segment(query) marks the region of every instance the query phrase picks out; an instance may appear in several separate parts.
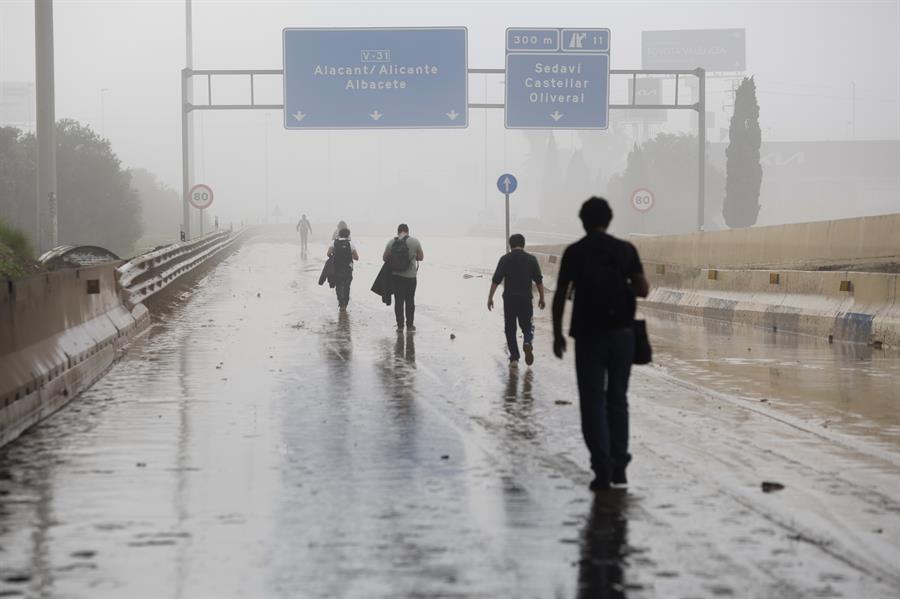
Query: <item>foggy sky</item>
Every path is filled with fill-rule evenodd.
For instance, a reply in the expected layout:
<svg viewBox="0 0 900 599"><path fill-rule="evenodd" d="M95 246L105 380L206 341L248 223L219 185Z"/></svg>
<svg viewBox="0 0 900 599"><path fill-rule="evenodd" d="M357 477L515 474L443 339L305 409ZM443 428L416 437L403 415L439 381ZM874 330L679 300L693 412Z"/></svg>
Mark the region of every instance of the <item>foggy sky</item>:
<svg viewBox="0 0 900 599"><path fill-rule="evenodd" d="M194 1L194 68L281 68L283 27L376 26L467 26L470 67L501 68L504 62L504 30L509 27L610 27L612 68L640 68L641 30L739 27L747 29L747 73L757 77L764 140L900 139L900 2L597 2L457 2L420 0L415 2L335 2ZM468 129L460 131L375 131L319 132L283 130L279 112L201 113L196 120L196 182L210 183L217 191L214 212L226 221L259 218L266 200L293 218L303 210L318 220L385 220L428 218L461 222L495 216L503 203L493 184L502 171L521 173L516 209L524 216L535 216L537 183L523 168L530 147L523 132L503 130L503 110L471 110ZM105 132L126 167L146 167L180 190L180 70L185 64L184 9L182 1L111 1L55 0L56 118L74 118ZM34 8L31 0L0 1L0 81L34 81ZM502 101L502 77L470 78L470 101ZM731 82L712 82L707 104L717 113L718 127L727 127L724 90ZM673 115L665 130L692 132L687 114ZM219 101L243 98L236 87L215 82ZM556 142L563 150L581 144L577 135L559 131ZM280 80L275 80L262 101L282 102ZM898 210L898 198L883 198L885 212ZM851 85L855 85L855 120L851 112ZM101 88L105 97L105 116L101 124ZM710 141L718 141L718 129L710 131Z"/></svg>

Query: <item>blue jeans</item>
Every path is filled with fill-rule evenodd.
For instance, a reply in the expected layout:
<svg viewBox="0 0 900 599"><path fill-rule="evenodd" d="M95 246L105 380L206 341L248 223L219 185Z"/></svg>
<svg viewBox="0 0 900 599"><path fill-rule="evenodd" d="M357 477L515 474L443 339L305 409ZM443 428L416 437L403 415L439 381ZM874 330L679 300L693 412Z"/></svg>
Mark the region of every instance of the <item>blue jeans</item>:
<svg viewBox="0 0 900 599"><path fill-rule="evenodd" d="M519 361L520 355L517 342L517 322L524 335L524 343L532 343L534 335L533 316L533 305L531 297L504 297L504 311L505 333L511 360Z"/></svg>
<svg viewBox="0 0 900 599"><path fill-rule="evenodd" d="M591 467L598 474L605 474L615 465L625 466L631 460L628 452L629 424L627 390L634 350L634 335L630 327L594 333L589 337L579 337L575 344L575 357L583 435L591 457Z"/></svg>

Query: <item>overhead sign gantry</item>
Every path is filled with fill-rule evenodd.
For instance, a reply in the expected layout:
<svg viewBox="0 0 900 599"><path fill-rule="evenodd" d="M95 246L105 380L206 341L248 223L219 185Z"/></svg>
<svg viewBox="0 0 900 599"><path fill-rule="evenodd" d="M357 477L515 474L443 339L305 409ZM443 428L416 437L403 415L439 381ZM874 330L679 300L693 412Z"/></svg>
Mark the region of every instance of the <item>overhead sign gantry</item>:
<svg viewBox="0 0 900 599"><path fill-rule="evenodd" d="M467 61L467 31L465 27L435 27L427 28L402 28L284 29L284 60L283 69L182 69L182 188L185 207L183 233L190 240L188 116L196 110L282 110L286 128L299 130L338 129L467 128L469 108L505 109L507 128L568 129L607 129L610 110L689 110L698 112L698 176L697 227L703 229L705 189L705 69L610 69L610 31L606 29L564 28L508 29L506 33L507 68L469 68ZM505 103L468 102L468 75L506 75ZM212 79L216 76L246 76L249 84L249 102L221 103L214 101ZM674 100L636 101L644 86L639 76L674 78ZM282 76L285 101L281 104L259 103L256 98L256 78ZM609 76L629 76L629 103L609 104ZM698 95L694 103L679 101L680 77L697 78ZM198 77L206 78L206 102L194 104L188 91Z"/></svg>

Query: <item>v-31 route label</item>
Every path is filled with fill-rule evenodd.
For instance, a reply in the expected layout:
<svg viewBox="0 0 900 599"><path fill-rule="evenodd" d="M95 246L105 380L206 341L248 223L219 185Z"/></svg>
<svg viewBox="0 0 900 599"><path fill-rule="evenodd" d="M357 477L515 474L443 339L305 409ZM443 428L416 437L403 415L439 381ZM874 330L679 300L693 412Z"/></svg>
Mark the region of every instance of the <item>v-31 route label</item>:
<svg viewBox="0 0 900 599"><path fill-rule="evenodd" d="M463 27L441 28L355 28L343 29L321 28L290 28L283 31L284 55L284 122L287 129L439 128L465 128L468 122L467 30Z"/></svg>
<svg viewBox="0 0 900 599"><path fill-rule="evenodd" d="M609 102L610 36L608 29L507 29L506 79L506 128L595 129L606 129L608 125Z"/></svg>

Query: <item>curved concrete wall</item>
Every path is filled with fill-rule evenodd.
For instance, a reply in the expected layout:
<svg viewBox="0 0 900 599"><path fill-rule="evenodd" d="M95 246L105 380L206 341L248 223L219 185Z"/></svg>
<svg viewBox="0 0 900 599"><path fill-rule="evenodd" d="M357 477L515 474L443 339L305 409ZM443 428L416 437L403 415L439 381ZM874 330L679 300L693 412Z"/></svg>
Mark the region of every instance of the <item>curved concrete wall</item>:
<svg viewBox="0 0 900 599"><path fill-rule="evenodd" d="M51 413L92 383L111 365L122 348L134 334L148 324L149 316L142 304L130 312L122 305L116 278L116 262L87 268L56 271L16 281L3 281L0 291L0 446L11 440L28 427Z"/></svg>

